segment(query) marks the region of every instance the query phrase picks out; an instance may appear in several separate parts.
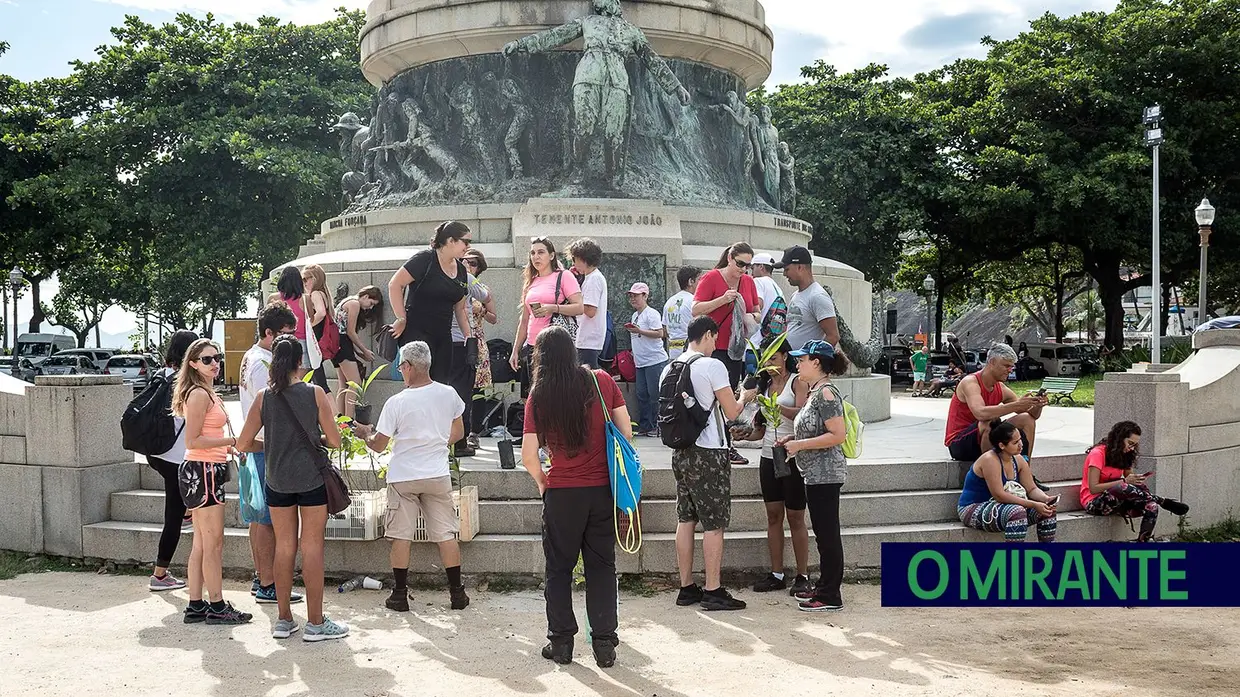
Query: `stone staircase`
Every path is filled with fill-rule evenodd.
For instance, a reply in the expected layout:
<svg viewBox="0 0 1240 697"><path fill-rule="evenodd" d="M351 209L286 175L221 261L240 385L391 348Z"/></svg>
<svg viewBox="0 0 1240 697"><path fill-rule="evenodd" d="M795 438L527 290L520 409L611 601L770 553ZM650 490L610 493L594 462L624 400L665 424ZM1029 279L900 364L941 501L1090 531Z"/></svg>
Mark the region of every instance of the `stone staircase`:
<svg viewBox="0 0 1240 697"><path fill-rule="evenodd" d="M967 530L957 520L955 507L966 465L952 461L886 462L861 461L851 464L841 503L846 562L852 575L879 567L881 542L1001 541L1001 537ZM479 457L467 459L462 465L461 484L479 486L480 534L462 546L465 568L471 573L542 574L543 559L540 534L541 504L532 481L523 469L501 470L493 443L485 441ZM162 521L162 480L146 466L141 466L142 489L118 492L110 497L111 520L83 527L84 556L148 562L153 559ZM621 572L675 573L675 485L670 466L670 452L652 443L641 446L646 469L642 513L644 541L639 554L617 554ZM725 568L738 573L765 569L768 563L765 515L756 465L732 468L733 505L731 529L727 532L724 560ZM1078 498L1081 455L1038 457L1033 464L1038 477L1060 495L1059 540L1086 542L1130 539L1134 536L1120 519L1086 516L1080 509ZM337 575L356 572L383 573L389 567L387 542L328 540L326 554L327 572ZM249 543L241 524L235 495L227 499L224 567L239 570L251 568ZM434 545L414 544L413 569L427 572L439 564ZM175 561L183 564L190 545L187 528ZM794 563L790 543L785 556L788 567ZM756 463L757 451L744 451ZM817 561L817 553L811 549L811 565ZM697 545L698 563L701 567L701 545Z"/></svg>

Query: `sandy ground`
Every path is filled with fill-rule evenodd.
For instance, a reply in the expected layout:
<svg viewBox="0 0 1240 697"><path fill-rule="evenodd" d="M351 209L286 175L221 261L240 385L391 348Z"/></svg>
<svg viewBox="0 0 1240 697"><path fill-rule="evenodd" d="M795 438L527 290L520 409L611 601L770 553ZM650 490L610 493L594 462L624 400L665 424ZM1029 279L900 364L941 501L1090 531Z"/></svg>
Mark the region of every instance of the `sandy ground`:
<svg viewBox="0 0 1240 697"><path fill-rule="evenodd" d="M479 696L528 695L644 695L661 697L739 695L1074 695L1234 695L1240 693L1240 610L937 610L881 608L878 586L847 586L847 611L827 616L797 613L789 597L739 593L751 606L743 612L711 613L673 606L673 595L622 596L619 659L614 669L599 670L580 640L574 665L561 668L538 656L545 621L539 592L493 593L474 591L472 607L458 613L446 609L446 592L416 591L411 614L384 610L381 592L363 591L329 597L328 614L351 624L353 634L343 641L315 644L269 637L275 606L255 606L242 583L228 582L225 595L237 605L256 614L253 624L232 628L182 624L183 591L152 595L141 577L50 573L24 575L0 585L0 695L185 695ZM304 607L295 605L295 615L304 622Z"/></svg>

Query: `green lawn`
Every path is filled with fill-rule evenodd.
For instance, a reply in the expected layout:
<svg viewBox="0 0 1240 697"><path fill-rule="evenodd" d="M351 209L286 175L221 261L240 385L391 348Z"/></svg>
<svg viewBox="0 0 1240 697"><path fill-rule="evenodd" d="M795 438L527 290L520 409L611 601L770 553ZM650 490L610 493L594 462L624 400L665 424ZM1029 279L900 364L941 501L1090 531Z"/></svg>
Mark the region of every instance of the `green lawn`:
<svg viewBox="0 0 1240 697"><path fill-rule="evenodd" d="M1083 376L1072 396L1077 406L1093 406L1095 399L1095 383L1100 376L1096 375ZM1035 391L1040 388L1042 380L1029 380L1027 381L1012 381L1007 384L1017 396L1022 396L1029 391ZM1065 406L1071 406L1065 401L1058 404Z"/></svg>

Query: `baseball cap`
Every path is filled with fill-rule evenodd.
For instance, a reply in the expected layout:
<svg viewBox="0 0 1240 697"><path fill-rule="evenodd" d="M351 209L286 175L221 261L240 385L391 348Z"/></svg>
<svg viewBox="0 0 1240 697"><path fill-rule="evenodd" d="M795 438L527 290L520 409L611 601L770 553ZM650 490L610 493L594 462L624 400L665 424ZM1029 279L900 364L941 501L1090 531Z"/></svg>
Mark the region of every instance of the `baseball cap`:
<svg viewBox="0 0 1240 697"><path fill-rule="evenodd" d="M629 289L628 294L649 294L650 290L648 285L645 283L637 282Z"/></svg>
<svg viewBox="0 0 1240 697"><path fill-rule="evenodd" d="M832 344L826 341L820 340L815 340L806 343L801 349L792 351L789 355L793 357L800 357L812 355L832 360L835 356L835 350Z"/></svg>
<svg viewBox="0 0 1240 697"><path fill-rule="evenodd" d="M780 262L775 264L775 268L782 269L790 265L797 264L803 264L812 265L813 261L812 255L808 249L802 246L793 246L784 251L783 256ZM755 257L755 264L757 262Z"/></svg>
<svg viewBox="0 0 1240 697"><path fill-rule="evenodd" d="M772 267L776 264L773 256L767 253L760 253L753 256L751 264L756 265L762 265Z"/></svg>

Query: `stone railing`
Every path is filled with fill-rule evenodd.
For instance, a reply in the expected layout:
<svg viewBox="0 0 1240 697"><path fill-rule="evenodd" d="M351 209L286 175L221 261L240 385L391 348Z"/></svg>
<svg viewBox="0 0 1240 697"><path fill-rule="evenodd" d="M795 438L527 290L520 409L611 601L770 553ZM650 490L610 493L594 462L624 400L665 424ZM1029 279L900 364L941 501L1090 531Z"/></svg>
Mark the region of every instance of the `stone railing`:
<svg viewBox="0 0 1240 697"><path fill-rule="evenodd" d="M1180 365L1140 365L1125 373L1111 373L1096 386L1095 436L1101 440L1116 421L1135 421L1143 431L1137 471L1155 471L1151 486L1158 495L1180 499L1191 506L1190 524L1198 528L1240 516L1240 330L1215 330L1193 335L1194 354ZM1161 515L1159 529L1175 525L1173 516Z"/></svg>
<svg viewBox="0 0 1240 697"><path fill-rule="evenodd" d="M33 386L10 380L0 386L0 548L28 552L83 557L82 526L108 520L110 494L139 487L139 467L132 454L122 448L118 421L134 392L117 376L39 376Z"/></svg>

